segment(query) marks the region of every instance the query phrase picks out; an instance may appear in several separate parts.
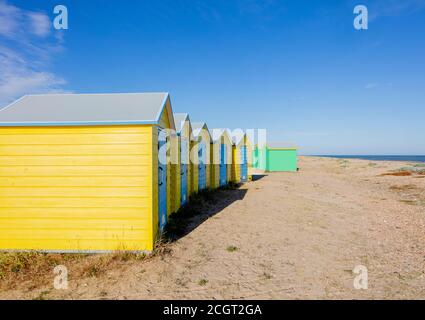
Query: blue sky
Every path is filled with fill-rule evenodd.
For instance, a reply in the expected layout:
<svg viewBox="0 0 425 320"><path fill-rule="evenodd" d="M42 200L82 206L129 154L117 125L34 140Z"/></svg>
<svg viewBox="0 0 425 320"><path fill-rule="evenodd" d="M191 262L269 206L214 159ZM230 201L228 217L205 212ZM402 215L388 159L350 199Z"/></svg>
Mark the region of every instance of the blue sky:
<svg viewBox="0 0 425 320"><path fill-rule="evenodd" d="M119 1L36 1L0 0L0 106L28 93L61 92L91 93L96 92L131 92L170 91L175 112L189 112L193 120L204 120L212 127L266 128L269 140L299 145L302 154L425 154L425 0L326 1L229 0ZM56 4L65 4L69 12L69 29L58 31L52 28L53 9ZM353 8L360 3L369 8L369 30L356 31L353 27Z"/></svg>

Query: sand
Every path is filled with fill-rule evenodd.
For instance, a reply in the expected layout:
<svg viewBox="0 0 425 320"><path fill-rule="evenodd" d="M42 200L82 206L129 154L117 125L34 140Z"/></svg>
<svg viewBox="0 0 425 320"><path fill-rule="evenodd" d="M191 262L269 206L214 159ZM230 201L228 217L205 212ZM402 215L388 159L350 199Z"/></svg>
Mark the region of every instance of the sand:
<svg viewBox="0 0 425 320"><path fill-rule="evenodd" d="M256 177L256 181L244 185L238 190L222 191L217 207L206 210L207 220L194 221L190 232L170 245L171 252L142 261L130 261L99 276L70 280L68 290L56 290L51 287L26 289L22 288L0 292L0 298L33 299L43 293L44 299L299 299L425 299L425 179L418 176L380 176L382 174L407 165L399 162L351 160L310 157L300 157L298 173L271 173ZM368 268L368 290L356 290L352 284L356 275L352 271L358 264Z"/></svg>

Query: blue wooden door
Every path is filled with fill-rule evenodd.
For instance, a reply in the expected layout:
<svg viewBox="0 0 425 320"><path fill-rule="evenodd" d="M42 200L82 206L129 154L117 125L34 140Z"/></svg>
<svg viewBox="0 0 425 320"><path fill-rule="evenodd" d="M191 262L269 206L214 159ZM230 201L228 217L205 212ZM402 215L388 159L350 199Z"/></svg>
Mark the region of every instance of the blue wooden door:
<svg viewBox="0 0 425 320"><path fill-rule="evenodd" d="M198 189L203 191L206 187L206 148L205 143L199 143L198 146L198 157L199 161L198 170Z"/></svg>
<svg viewBox="0 0 425 320"><path fill-rule="evenodd" d="M241 165L240 169L241 173L241 182L246 182L248 179L248 169L247 152L247 148L246 146L242 146L240 150Z"/></svg>
<svg viewBox="0 0 425 320"><path fill-rule="evenodd" d="M158 217L159 229L162 233L167 223L167 175L166 152L166 139L164 135L160 129L158 137Z"/></svg>
<svg viewBox="0 0 425 320"><path fill-rule="evenodd" d="M227 183L227 178L226 153L226 145L222 144L221 143L220 156L220 186L225 186Z"/></svg>
<svg viewBox="0 0 425 320"><path fill-rule="evenodd" d="M184 205L187 201L187 186L188 162L187 155L188 147L187 140L182 139L181 142L181 194L181 205Z"/></svg>

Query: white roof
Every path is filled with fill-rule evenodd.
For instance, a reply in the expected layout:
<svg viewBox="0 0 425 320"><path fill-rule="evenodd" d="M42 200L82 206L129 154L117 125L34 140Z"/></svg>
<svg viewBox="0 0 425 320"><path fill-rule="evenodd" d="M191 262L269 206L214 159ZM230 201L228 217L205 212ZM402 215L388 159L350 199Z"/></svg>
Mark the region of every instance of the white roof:
<svg viewBox="0 0 425 320"><path fill-rule="evenodd" d="M215 128L215 129L210 130L213 141L216 142L224 135L226 134L231 141L231 136L228 129Z"/></svg>
<svg viewBox="0 0 425 320"><path fill-rule="evenodd" d="M232 143L236 145L237 145L243 140L246 135L242 130L236 130L236 132L232 132L231 137L232 135Z"/></svg>
<svg viewBox="0 0 425 320"><path fill-rule="evenodd" d="M176 128L176 130L179 134L181 132L184 126L185 121L188 120L190 121L189 115L186 113L175 113L173 114Z"/></svg>
<svg viewBox="0 0 425 320"><path fill-rule="evenodd" d="M192 122L193 133L194 137L198 137L203 129L205 129L210 137L211 138L212 138L210 132L206 123L204 122L194 122L193 124Z"/></svg>
<svg viewBox="0 0 425 320"><path fill-rule="evenodd" d="M29 95L25 96L6 107L0 110L0 126L15 126L84 125L131 124L158 124L162 112L166 106L170 95L167 93L125 93L123 94L61 94Z"/></svg>

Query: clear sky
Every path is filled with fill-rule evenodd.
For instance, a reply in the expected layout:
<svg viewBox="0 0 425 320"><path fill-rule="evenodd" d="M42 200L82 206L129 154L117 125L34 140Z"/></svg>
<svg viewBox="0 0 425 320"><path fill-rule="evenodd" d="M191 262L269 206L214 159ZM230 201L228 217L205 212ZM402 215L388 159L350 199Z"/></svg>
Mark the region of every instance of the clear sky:
<svg viewBox="0 0 425 320"><path fill-rule="evenodd" d="M68 1L0 0L0 105L4 105L26 93L73 92L77 93L170 91L174 112L188 112L193 120L207 122L210 127L267 128L269 141L286 142L300 146L302 154L425 154L425 0L322 1L232 0L201 1L197 0L145 1L125 0L118 1L82 0ZM67 5L69 17L69 29L57 31L52 28L53 9L56 4ZM369 29L358 31L353 28L353 9L360 3L369 8Z"/></svg>

